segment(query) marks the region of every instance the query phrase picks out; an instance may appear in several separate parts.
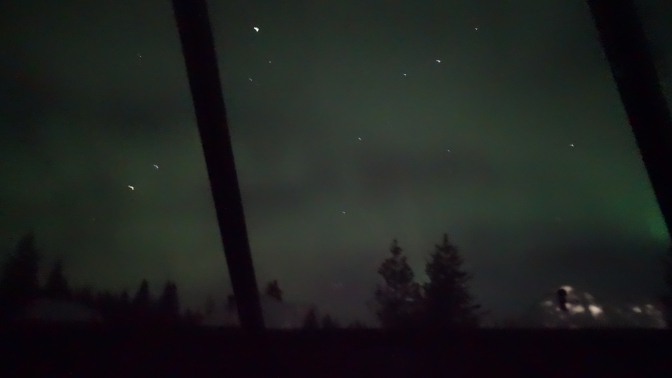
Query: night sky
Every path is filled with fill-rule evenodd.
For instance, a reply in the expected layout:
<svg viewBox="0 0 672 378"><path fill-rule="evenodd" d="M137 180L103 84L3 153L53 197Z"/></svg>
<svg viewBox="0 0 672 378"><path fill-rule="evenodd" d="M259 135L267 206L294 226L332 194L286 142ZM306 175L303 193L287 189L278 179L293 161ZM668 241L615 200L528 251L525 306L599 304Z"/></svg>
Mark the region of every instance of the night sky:
<svg viewBox="0 0 672 378"><path fill-rule="evenodd" d="M341 319L370 319L366 306L379 279L376 270L396 237L422 280L425 258L445 231L462 251L477 300L496 315L517 314L558 285L571 284L606 300L653 298L659 294L662 277L658 257L669 240L587 8L583 0L269 1L211 1L210 12L258 283L278 279L288 301L313 302ZM186 305L200 306L211 292L223 299L230 287L177 32L169 0L92 2L23 0L0 4L0 249L8 251L24 231L34 229L46 264L61 256L73 284L134 291L144 277L158 290L167 277L176 280ZM664 25L654 17L649 25Z"/></svg>

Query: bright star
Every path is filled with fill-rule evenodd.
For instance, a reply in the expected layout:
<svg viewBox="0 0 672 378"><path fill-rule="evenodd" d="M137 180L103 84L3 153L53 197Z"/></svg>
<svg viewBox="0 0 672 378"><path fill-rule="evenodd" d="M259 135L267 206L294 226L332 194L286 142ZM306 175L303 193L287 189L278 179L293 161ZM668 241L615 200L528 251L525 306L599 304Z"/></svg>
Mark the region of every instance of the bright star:
<svg viewBox="0 0 672 378"><path fill-rule="evenodd" d="M259 28L257 27L252 28L257 32L259 32Z"/></svg>
<svg viewBox="0 0 672 378"><path fill-rule="evenodd" d="M134 190L134 187L130 185L128 185L128 189L129 188L132 190Z"/></svg>
<svg viewBox="0 0 672 378"><path fill-rule="evenodd" d="M158 165L154 165L154 166L157 170L159 168Z"/></svg>

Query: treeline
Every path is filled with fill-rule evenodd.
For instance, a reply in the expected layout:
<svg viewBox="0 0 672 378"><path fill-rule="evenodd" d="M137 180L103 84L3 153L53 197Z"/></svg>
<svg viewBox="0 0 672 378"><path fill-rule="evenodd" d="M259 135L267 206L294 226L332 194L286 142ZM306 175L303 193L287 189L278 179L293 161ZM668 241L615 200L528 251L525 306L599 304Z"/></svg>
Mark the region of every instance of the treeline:
<svg viewBox="0 0 672 378"><path fill-rule="evenodd" d="M4 320L14 319L21 316L21 311L38 299L47 299L74 302L96 311L105 323L116 324L146 323L153 324L199 324L214 311L214 301L210 297L205 306L205 314L192 310L181 311L177 284L171 280L166 281L158 298L153 297L147 280L142 280L136 292L131 295L126 290L117 293L107 290L95 291L90 287L72 288L65 276L61 259L56 261L51 268L43 285L39 283L40 254L36 247L34 234L30 233L20 239L16 249L3 263L0 281L0 318ZM463 261L456 247L448 241L445 233L442 243L437 245L426 264L426 271L429 281L422 285L416 282L414 274L396 240L390 246L391 256L383 261L378 271L383 280L374 293L376 318L383 328L401 328L414 327L435 328L458 327L478 327L483 313L470 295L467 285L472 276L461 269ZM306 312L301 328L308 330L350 328L366 328L359 320L344 327L328 313L320 314L315 306ZM283 302L283 293L275 279L266 285L263 294L278 301ZM227 312L235 313L235 297L230 295L226 307Z"/></svg>
<svg viewBox="0 0 672 378"><path fill-rule="evenodd" d="M321 313L316 306L311 306L306 313L299 327L304 330L328 330L345 328L352 329L368 328L365 324L359 321L355 321L346 326L344 326L337 320L328 313ZM284 302L283 297L283 292L280 288L279 284L277 280L272 280L265 285L262 294L271 299L280 302ZM211 314L215 312L215 301L211 296L206 303L206 315ZM228 311L235 311L235 295L230 295L226 306Z"/></svg>
<svg viewBox="0 0 672 378"><path fill-rule="evenodd" d="M49 271L45 284L41 285L39 281L40 262L41 256L35 245L35 238L32 232L19 240L16 250L5 261L2 267L0 282L0 319L4 321L23 320L25 310L37 300L52 300L78 303L96 312L104 323L111 324L150 324L154 325L167 324L198 324L203 316L190 310L181 311L177 286L173 281L167 280L158 299L152 296L148 281L143 279L137 290L132 296L125 290L117 293L107 290L95 291L90 287L75 288L70 285L63 272L63 264L61 260L56 261Z"/></svg>
<svg viewBox="0 0 672 378"><path fill-rule="evenodd" d="M74 302L96 311L105 323L114 324L148 323L155 324L201 324L205 316L213 315L215 305L212 297L205 303L205 314L189 309L182 312L177 285L171 280L166 281L159 296L152 296L148 281L143 279L137 290L131 295L125 290L117 293L107 290L95 291L89 287L72 288L64 274L62 261L56 261L51 268L43 285L39 283L40 254L35 245L35 236L31 232L20 239L15 251L5 260L0 273L0 320L14 319L35 299L48 299ZM377 273L383 278L374 293L374 312L379 325L386 329L405 328L475 328L481 325L485 313L470 293L468 284L472 277L463 267L464 262L456 246L449 241L448 235L444 234L441 243L436 244L425 264L425 272L429 280L422 284L418 282L404 252L395 238L389 248L390 256L381 263ZM301 327L307 330L349 328L363 328L368 327L359 321L343 326L328 313L320 314L315 306L306 312ZM663 298L667 323L672 325L672 249L665 260L665 279L669 286L668 293ZM262 294L281 302L284 297L278 281L274 280L266 284ZM225 307L228 312L235 315L235 297L231 294ZM519 325L515 320L510 319L499 326L512 326Z"/></svg>

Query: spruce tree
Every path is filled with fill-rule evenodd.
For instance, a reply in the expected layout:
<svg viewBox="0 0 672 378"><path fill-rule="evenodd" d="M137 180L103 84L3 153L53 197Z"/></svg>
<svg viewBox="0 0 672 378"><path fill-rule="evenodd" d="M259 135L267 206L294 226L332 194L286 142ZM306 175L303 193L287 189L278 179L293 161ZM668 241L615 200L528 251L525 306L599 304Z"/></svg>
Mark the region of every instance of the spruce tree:
<svg viewBox="0 0 672 378"><path fill-rule="evenodd" d="M61 299L61 300L70 298L70 289L67 280L64 275L63 270L63 265L61 260L59 258L54 264L50 272L46 283L45 290L45 294L48 298L55 299Z"/></svg>
<svg viewBox="0 0 672 378"><path fill-rule="evenodd" d="M145 279L143 279L138 290L135 295L132 301L132 308L133 320L142 322L148 320L149 316L154 312L152 306L152 299L150 294L148 281Z"/></svg>
<svg viewBox="0 0 672 378"><path fill-rule="evenodd" d="M282 291L279 287L278 281L276 280L270 282L266 285L265 294L270 297L279 300L277 301L282 301Z"/></svg>
<svg viewBox="0 0 672 378"><path fill-rule="evenodd" d="M442 244L436 246L426 266L426 272L430 280L423 286L424 300L424 308L423 315L425 327L434 328L477 327L480 322L478 311L481 307L474 303L473 298L469 292L467 284L472 277L469 273L462 270L463 260L457 248L449 242L447 234L444 234Z"/></svg>
<svg viewBox="0 0 672 378"><path fill-rule="evenodd" d="M355 322L350 323L347 327L349 329L363 329L367 328L366 324L358 320L353 321Z"/></svg>
<svg viewBox="0 0 672 378"><path fill-rule="evenodd" d="M163 291L158 303L158 309L161 315L168 320L175 320L179 318L180 310L178 293L176 284L171 281L167 281L164 286Z"/></svg>
<svg viewBox="0 0 672 378"><path fill-rule="evenodd" d="M319 324L318 319L317 310L315 307L311 307L306 314L304 318L302 328L308 330L314 330L319 328Z"/></svg>
<svg viewBox="0 0 672 378"><path fill-rule="evenodd" d="M26 305L38 296L39 292L39 283L38 279L40 254L35 245L34 233L30 232L19 240L15 252L8 257L4 264L2 271L2 277L0 277L0 310L6 313L13 312Z"/></svg>
<svg viewBox="0 0 672 378"><path fill-rule="evenodd" d="M127 290L123 290L121 294L120 295L119 299L121 306L126 307L130 304L130 300L129 295Z"/></svg>
<svg viewBox="0 0 672 378"><path fill-rule="evenodd" d="M94 300L94 308L99 312L107 322L114 322L117 320L119 311L119 302L117 297L113 293L108 290L106 290L97 293Z"/></svg>
<svg viewBox="0 0 672 378"><path fill-rule="evenodd" d="M213 296L209 295L206 300L205 306L205 310L204 314L207 316L212 316L216 311L216 303Z"/></svg>
<svg viewBox="0 0 672 378"><path fill-rule="evenodd" d="M133 306L137 308L147 309L150 307L151 297L150 299L149 285L147 280L143 279L137 292L132 302Z"/></svg>
<svg viewBox="0 0 672 378"><path fill-rule="evenodd" d="M341 328L340 324L328 314L325 314L322 318L321 324L321 328L324 329L337 329Z"/></svg>
<svg viewBox="0 0 672 378"><path fill-rule="evenodd" d="M131 301L127 290L123 290L118 298L116 315L117 321L124 322L124 323L129 321L132 314L130 311L130 307Z"/></svg>
<svg viewBox="0 0 672 378"><path fill-rule="evenodd" d="M387 258L381 265L378 272L384 278L384 285L379 285L375 293L376 315L383 328L413 327L418 325L418 319L421 302L421 293L420 286L415 280L414 274L395 238L390 248L391 257Z"/></svg>
<svg viewBox="0 0 672 378"><path fill-rule="evenodd" d="M73 297L74 297L75 301L88 307L95 307L95 297L92 289L88 286L75 290Z"/></svg>

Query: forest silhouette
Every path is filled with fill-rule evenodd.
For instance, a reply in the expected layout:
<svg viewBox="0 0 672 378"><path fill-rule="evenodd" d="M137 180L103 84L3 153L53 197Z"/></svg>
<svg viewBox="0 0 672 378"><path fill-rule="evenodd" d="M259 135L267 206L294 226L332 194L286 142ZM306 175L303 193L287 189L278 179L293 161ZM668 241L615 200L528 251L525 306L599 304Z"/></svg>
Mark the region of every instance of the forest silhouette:
<svg viewBox="0 0 672 378"><path fill-rule="evenodd" d="M36 246L34 232L28 232L18 242L14 251L5 259L0 276L0 319L3 323L41 321L26 317L26 309L38 301L45 301L73 303L92 310L91 322L109 325L138 326L155 326L202 325L205 318L214 314L217 303L211 295L201 310L181 309L178 286L173 280L166 280L158 297L153 297L148 280L143 279L133 295L126 291L95 290L90 286L72 287L64 273L64 262L59 259L52 264L43 284L39 283L41 254ZM482 326L483 318L487 313L474 299L469 290L469 282L473 276L462 268L464 261L456 246L450 242L448 235L444 234L441 243L435 245L426 262L425 272L429 280L422 284L416 281L415 275L397 240L393 240L389 248L390 255L381 264L377 272L382 279L373 292L373 309L378 325L384 329L434 329L477 328ZM312 306L306 312L299 327L305 331L366 328L371 326L358 321L344 326L329 314L320 312L316 306ZM668 290L661 298L666 310L664 314L666 323L671 325L672 291L672 248L664 259L665 273ZM284 296L277 279L265 284L262 295L274 301L283 302ZM235 297L232 293L223 305L224 310L235 314ZM497 325L505 328L521 326L514 318Z"/></svg>

